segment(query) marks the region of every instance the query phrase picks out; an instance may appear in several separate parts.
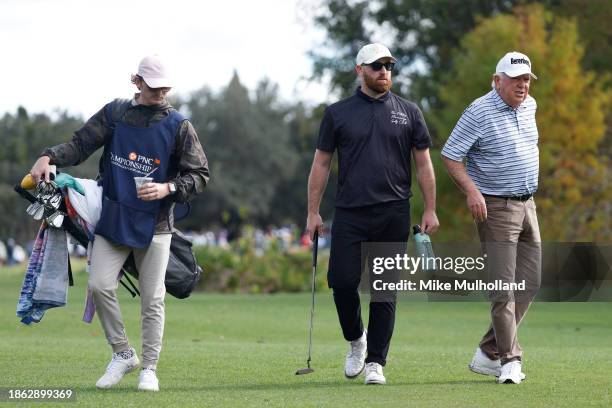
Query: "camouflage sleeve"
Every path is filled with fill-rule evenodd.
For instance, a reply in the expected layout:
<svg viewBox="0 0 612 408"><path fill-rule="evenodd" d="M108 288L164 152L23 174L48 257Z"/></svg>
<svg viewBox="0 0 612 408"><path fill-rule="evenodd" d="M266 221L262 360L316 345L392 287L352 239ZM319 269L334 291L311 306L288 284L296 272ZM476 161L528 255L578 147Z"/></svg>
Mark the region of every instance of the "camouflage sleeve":
<svg viewBox="0 0 612 408"><path fill-rule="evenodd" d="M171 196L174 202L185 202L190 201L197 194L201 193L207 184L209 179L209 174L208 161L198 137L197 133L191 123L186 119L181 125L177 139L177 147L176 156L178 160L177 167L179 173L178 177L172 180L175 184L177 188L177 193Z"/></svg>
<svg viewBox="0 0 612 408"><path fill-rule="evenodd" d="M104 107L94 115L78 130L74 134L71 141L54 146L42 151L41 156L50 156L50 163L62 167L74 166L84 161L99 148L103 146L112 135L112 131L110 127L104 111L106 107Z"/></svg>

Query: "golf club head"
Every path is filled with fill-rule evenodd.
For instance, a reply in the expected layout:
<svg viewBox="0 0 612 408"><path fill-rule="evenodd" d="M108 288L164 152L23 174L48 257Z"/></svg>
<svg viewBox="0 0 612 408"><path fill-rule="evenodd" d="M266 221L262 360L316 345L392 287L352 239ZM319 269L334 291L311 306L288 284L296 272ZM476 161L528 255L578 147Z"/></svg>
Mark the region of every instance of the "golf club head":
<svg viewBox="0 0 612 408"><path fill-rule="evenodd" d="M42 205L40 205L36 210L34 216L32 217L36 220L41 220L43 217L45 211L45 207Z"/></svg>
<svg viewBox="0 0 612 408"><path fill-rule="evenodd" d="M43 193L45 186L45 185L44 181L39 181L35 189L34 195L37 196L41 195Z"/></svg>
<svg viewBox="0 0 612 408"><path fill-rule="evenodd" d="M296 371L295 375L303 375L308 374L314 372L314 370L313 369L308 367L309 368L306 368L300 369Z"/></svg>
<svg viewBox="0 0 612 408"><path fill-rule="evenodd" d="M47 204L54 208L54 209L58 209L61 203L62 199L63 198L61 194L55 194L49 198L47 202Z"/></svg>
<svg viewBox="0 0 612 408"><path fill-rule="evenodd" d="M41 204L37 202L34 202L27 207L26 212L28 215L33 216L36 212L39 206L41 206Z"/></svg>
<svg viewBox="0 0 612 408"><path fill-rule="evenodd" d="M47 218L47 220L52 226L56 228L60 228L61 227L64 220L64 216L61 212L57 211Z"/></svg>

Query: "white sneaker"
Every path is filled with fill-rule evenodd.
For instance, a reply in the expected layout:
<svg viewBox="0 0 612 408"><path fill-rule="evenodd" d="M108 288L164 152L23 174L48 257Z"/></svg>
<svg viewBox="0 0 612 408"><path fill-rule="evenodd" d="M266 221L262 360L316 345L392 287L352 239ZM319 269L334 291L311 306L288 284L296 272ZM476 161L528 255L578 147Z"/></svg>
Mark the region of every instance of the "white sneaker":
<svg viewBox="0 0 612 408"><path fill-rule="evenodd" d="M501 362L499 359L495 360L492 360L478 347L471 362L469 365L469 369L474 372L479 374L488 375L499 377L501 373Z"/></svg>
<svg viewBox="0 0 612 408"><path fill-rule="evenodd" d="M139 381L138 390L145 391L151 391L155 392L159 391L159 382L156 376L155 370L147 369L142 369L140 373Z"/></svg>
<svg viewBox="0 0 612 408"><path fill-rule="evenodd" d="M494 360L489 359L487 355L478 347L471 362L469 365L469 369L473 372L480 374L493 376L500 377L502 365L500 359ZM520 374L521 380L525 380L526 376L522 371Z"/></svg>
<svg viewBox="0 0 612 408"><path fill-rule="evenodd" d="M498 383L503 384L520 384L522 380L521 375L521 362L516 360L504 364L501 368L501 374L498 379Z"/></svg>
<svg viewBox="0 0 612 408"><path fill-rule="evenodd" d="M346 377L351 379L356 377L364 370L367 347L367 333L364 329L364 331L359 339L350 342L350 348L345 361L345 367L344 372Z"/></svg>
<svg viewBox="0 0 612 408"><path fill-rule="evenodd" d="M382 384L382 385L386 384L386 379L383 374L382 366L380 364L373 362L366 364L365 369L365 384Z"/></svg>
<svg viewBox="0 0 612 408"><path fill-rule="evenodd" d="M134 349L130 348L133 353L132 357L128 359L122 358L119 353L114 353L111 361L108 365L105 374L96 382L96 387L102 389L107 389L119 383L124 375L135 370L139 366L140 362Z"/></svg>

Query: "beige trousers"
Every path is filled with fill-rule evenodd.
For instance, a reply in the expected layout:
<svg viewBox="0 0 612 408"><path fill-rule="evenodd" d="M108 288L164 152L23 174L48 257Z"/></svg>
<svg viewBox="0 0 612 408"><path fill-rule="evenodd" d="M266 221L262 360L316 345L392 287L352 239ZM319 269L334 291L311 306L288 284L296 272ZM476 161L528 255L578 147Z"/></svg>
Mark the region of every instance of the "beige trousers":
<svg viewBox="0 0 612 408"><path fill-rule="evenodd" d="M541 242L535 203L532 197L524 202L496 197L485 196L487 208L487 220L477 224L480 240L487 255L488 275L490 281L499 280L506 282L526 282L526 291L520 293L500 292L492 293L491 315L492 322L480 343L480 348L491 359L501 359L502 364L522 358L522 349L518 341L517 330L539 288L541 280Z"/></svg>
<svg viewBox="0 0 612 408"><path fill-rule="evenodd" d="M115 244L96 234L92 250L90 274L88 286L92 292L95 307L108 342L112 347L114 352L127 351L129 345L116 293L118 285L117 275L132 250L139 273L139 287L141 303L142 343L142 366L155 368L161 351L164 322L165 273L170 251L171 234L159 234L154 236L152 242L148 247L140 249Z"/></svg>

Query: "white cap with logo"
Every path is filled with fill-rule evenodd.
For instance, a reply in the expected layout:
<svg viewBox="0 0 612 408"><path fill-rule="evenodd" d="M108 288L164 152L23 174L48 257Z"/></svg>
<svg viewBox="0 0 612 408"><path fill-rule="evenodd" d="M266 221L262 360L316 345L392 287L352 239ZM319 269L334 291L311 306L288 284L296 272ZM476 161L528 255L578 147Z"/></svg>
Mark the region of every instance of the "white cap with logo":
<svg viewBox="0 0 612 408"><path fill-rule="evenodd" d="M378 60L386 57L390 58L395 62L396 60L391 53L387 47L379 43L373 43L364 46L360 49L356 57L356 64L359 65L365 64L369 64Z"/></svg>
<svg viewBox="0 0 612 408"><path fill-rule="evenodd" d="M159 56L155 55L147 56L142 59L138 67L138 75L143 78L146 84L151 88L172 87L172 82L170 79L165 65Z"/></svg>
<svg viewBox="0 0 612 408"><path fill-rule="evenodd" d="M529 58L524 54L517 52L509 52L500 59L496 67L495 73L504 73L510 77L515 77L526 74L530 74L535 80L538 77L531 72L531 62Z"/></svg>

